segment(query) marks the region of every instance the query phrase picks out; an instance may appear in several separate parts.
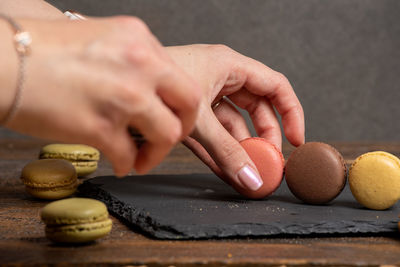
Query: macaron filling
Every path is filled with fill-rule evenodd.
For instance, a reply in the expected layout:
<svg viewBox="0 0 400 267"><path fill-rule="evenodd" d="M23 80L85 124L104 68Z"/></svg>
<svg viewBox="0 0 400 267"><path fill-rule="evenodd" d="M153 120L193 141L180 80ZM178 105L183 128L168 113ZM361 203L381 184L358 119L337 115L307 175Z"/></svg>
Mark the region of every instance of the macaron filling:
<svg viewBox="0 0 400 267"><path fill-rule="evenodd" d="M41 159L63 159L71 162L74 166L77 172L78 176L85 176L94 172L97 168L98 163L97 163L100 158L100 152L96 149L92 147L86 145L76 144L50 144L43 147L40 152L39 157Z"/></svg>
<svg viewBox="0 0 400 267"><path fill-rule="evenodd" d="M98 166L98 162L96 161L74 161L68 160L76 167L96 167Z"/></svg>
<svg viewBox="0 0 400 267"><path fill-rule="evenodd" d="M84 145L74 144L52 144L45 146L41 149L39 157L42 158L66 159L73 161L98 161L100 157L100 154L98 150L92 147Z"/></svg>
<svg viewBox="0 0 400 267"><path fill-rule="evenodd" d="M73 181L71 181L71 183L63 185L56 185L50 186L52 185L47 185L39 184L41 185L35 184L25 184L26 187L33 190L40 191L54 191L70 189L75 189L78 185L79 184L77 180Z"/></svg>
<svg viewBox="0 0 400 267"><path fill-rule="evenodd" d="M68 225L70 224L62 225L47 225L45 231L49 233L53 233L62 232L64 233L69 232L74 232L72 233L78 232L91 231L101 229L108 228L112 226L112 222L111 219L105 219L107 220L86 223L74 224Z"/></svg>
<svg viewBox="0 0 400 267"><path fill-rule="evenodd" d="M104 212L104 213L96 215L89 217L83 217L85 216L79 217L61 217L44 215L42 218L43 222L48 226L52 226L57 225L57 226L64 225L72 225L85 224L95 222L100 222L104 221L109 220L109 217L108 212Z"/></svg>

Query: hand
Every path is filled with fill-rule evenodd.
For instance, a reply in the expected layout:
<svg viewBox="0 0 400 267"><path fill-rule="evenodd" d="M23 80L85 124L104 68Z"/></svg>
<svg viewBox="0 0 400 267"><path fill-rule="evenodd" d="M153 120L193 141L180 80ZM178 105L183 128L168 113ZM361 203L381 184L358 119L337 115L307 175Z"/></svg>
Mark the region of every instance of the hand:
<svg viewBox="0 0 400 267"><path fill-rule="evenodd" d="M293 145L298 146L304 142L304 117L302 108L290 84L285 76L271 69L259 62L244 56L227 47L219 45L189 45L191 46L172 47L166 48L171 57L197 81L204 91L198 118L193 133L185 139L184 143L225 182L239 186L246 190L255 191L261 186L258 172L254 164L238 141L251 137L245 121L237 110L229 101L248 111L259 136L265 138L280 150L282 139L279 123L274 108L282 117L282 123L286 137ZM213 111L212 106L222 99L220 103ZM228 101L221 98L227 96Z"/></svg>
<svg viewBox="0 0 400 267"><path fill-rule="evenodd" d="M119 17L103 19L92 19L85 21L41 20L19 20L20 24L32 35L31 55L27 59L26 80L20 109L6 127L34 136L72 143L85 143L99 148L112 163L116 174L121 176L128 173L133 167L140 173L144 173L161 161L175 144L180 141L192 131L197 114L201 91L194 81L173 62L164 49L141 20L131 17ZM137 129L148 141L138 150L128 131L129 127Z"/></svg>

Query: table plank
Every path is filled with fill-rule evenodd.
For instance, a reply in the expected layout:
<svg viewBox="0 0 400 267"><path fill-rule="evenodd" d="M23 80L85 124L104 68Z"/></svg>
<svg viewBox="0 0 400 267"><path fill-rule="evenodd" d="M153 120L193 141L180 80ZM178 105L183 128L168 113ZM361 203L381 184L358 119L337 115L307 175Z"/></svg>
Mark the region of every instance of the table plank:
<svg viewBox="0 0 400 267"><path fill-rule="evenodd" d="M54 265L58 266L72 264L84 266L93 264L116 265L177 266L193 266L203 264L214 266L237 266L260 265L277 266L284 265L297 266L312 265L335 266L361 266L400 265L400 237L398 233L392 236L353 236L331 237L322 236L249 239L232 239L189 241L163 241L151 239L130 228L113 218L114 227L110 235L92 244L83 246L61 246L53 244L44 237L44 227L39 218L40 209L49 202L33 199L27 195L19 178L20 171L27 162L37 157L40 147L48 142L34 139L11 139L0 141L0 263L7 265ZM202 173L210 171L183 146L179 144L163 163L151 173ZM348 163L362 153L375 150L384 150L400 156L400 143L334 143L335 147L343 154ZM112 173L111 165L103 158L95 175L108 175ZM283 145L284 156L288 156L294 147Z"/></svg>

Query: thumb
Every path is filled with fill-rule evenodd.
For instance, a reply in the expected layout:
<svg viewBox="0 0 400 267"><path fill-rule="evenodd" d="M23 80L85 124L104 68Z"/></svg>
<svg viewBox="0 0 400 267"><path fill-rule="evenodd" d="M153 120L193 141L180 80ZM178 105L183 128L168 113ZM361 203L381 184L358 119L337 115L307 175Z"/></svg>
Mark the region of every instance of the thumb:
<svg viewBox="0 0 400 267"><path fill-rule="evenodd" d="M245 192L255 192L264 184L254 164L246 152L236 139L230 135L217 119L211 109L212 108L202 107L206 110L200 113L195 130L192 134L192 137L198 141L207 151L211 157L226 176L226 178L237 191L245 195L250 195Z"/></svg>

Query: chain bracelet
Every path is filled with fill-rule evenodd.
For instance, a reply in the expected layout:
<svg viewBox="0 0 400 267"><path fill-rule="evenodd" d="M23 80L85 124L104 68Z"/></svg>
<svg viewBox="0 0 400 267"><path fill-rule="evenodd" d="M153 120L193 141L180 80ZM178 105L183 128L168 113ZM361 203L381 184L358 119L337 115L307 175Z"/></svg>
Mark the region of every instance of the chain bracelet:
<svg viewBox="0 0 400 267"><path fill-rule="evenodd" d="M9 109L4 116L0 121L0 125L4 125L8 123L12 119L19 108L22 96L25 79L25 72L26 58L30 52L30 45L32 41L31 37L29 32L23 31L19 24L14 20L6 15L0 14L0 19L3 19L9 23L14 32L14 37L13 37L15 49L18 55L18 61L19 65L17 77L16 90L14 98L11 105Z"/></svg>

